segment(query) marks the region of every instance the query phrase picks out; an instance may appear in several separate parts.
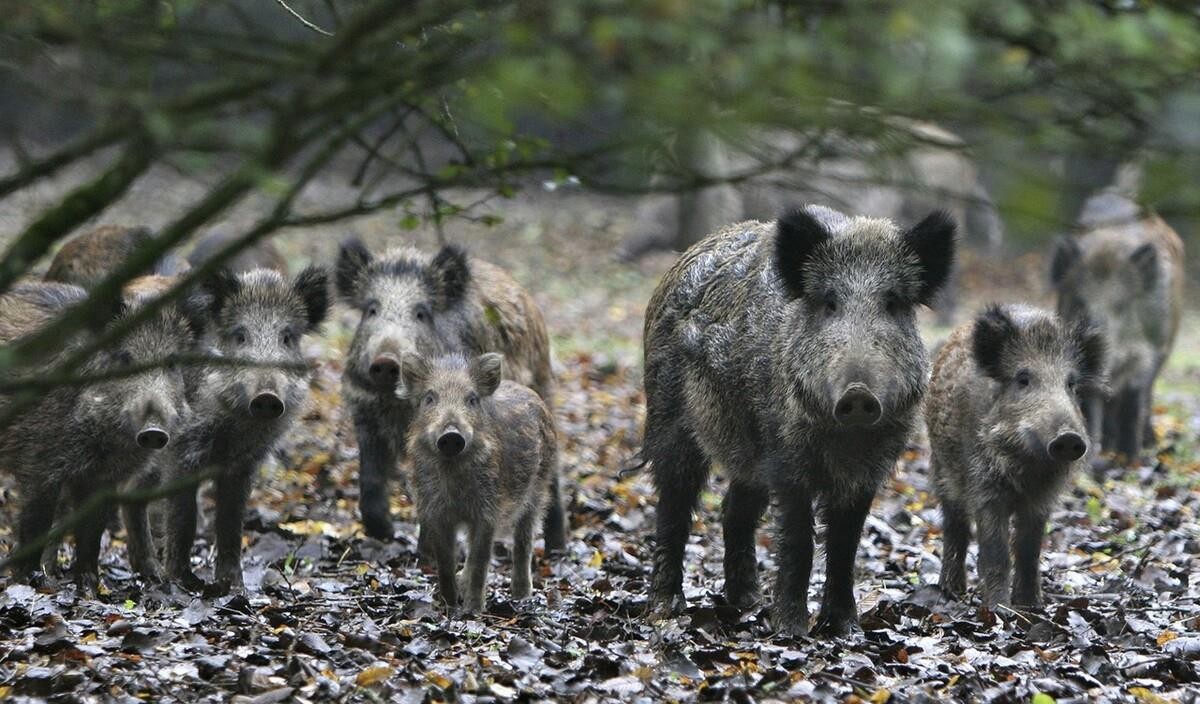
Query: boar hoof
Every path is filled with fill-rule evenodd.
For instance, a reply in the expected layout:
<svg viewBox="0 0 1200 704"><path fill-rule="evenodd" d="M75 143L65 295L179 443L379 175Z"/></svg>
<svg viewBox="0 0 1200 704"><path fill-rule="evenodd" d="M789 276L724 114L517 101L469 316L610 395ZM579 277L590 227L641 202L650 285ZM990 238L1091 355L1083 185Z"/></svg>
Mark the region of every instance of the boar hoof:
<svg viewBox="0 0 1200 704"><path fill-rule="evenodd" d="M394 537L393 523L388 516L368 515L363 515L362 520L363 529L367 536L376 539L384 541L392 541Z"/></svg>
<svg viewBox="0 0 1200 704"><path fill-rule="evenodd" d="M756 586L736 585L727 586L726 593L726 600L732 606L742 611L752 610L761 603L761 592Z"/></svg>
<svg viewBox="0 0 1200 704"><path fill-rule="evenodd" d="M92 573L80 573L75 576L75 583L80 596L91 599L97 598L99 594L99 575Z"/></svg>
<svg viewBox="0 0 1200 704"><path fill-rule="evenodd" d="M859 629L856 615L822 610L819 614L812 630L813 635L833 636L837 637L849 635Z"/></svg>
<svg viewBox="0 0 1200 704"><path fill-rule="evenodd" d="M646 615L649 620L655 621L677 616L686 609L686 601L682 593L674 593L666 596L658 595L652 596L646 608Z"/></svg>
<svg viewBox="0 0 1200 704"><path fill-rule="evenodd" d="M173 581L186 591L193 593L203 593L208 587L207 583L190 570L187 570L175 576Z"/></svg>

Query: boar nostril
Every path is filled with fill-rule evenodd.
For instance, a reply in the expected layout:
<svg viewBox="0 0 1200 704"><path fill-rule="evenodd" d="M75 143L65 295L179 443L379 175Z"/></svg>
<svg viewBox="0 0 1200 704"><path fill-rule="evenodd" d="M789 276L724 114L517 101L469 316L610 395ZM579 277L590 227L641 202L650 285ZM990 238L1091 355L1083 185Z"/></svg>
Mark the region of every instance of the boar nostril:
<svg viewBox="0 0 1200 704"><path fill-rule="evenodd" d="M400 371L400 367L398 362L395 358L388 355L381 355L373 360L369 368L369 373L370 377L375 384L382 387L394 387L399 379Z"/></svg>
<svg viewBox="0 0 1200 704"><path fill-rule="evenodd" d="M1079 434L1071 432L1061 434L1048 444L1047 450L1052 458L1059 461L1075 461L1082 457L1087 451L1087 443Z"/></svg>
<svg viewBox="0 0 1200 704"><path fill-rule="evenodd" d="M463 435L456 430L452 429L445 432L437 439L437 448L443 455L450 456L455 456L461 453L465 448L466 441Z"/></svg>
<svg viewBox="0 0 1200 704"><path fill-rule="evenodd" d="M843 393L835 406L835 418L839 424L849 426L861 426L874 424L881 418L882 412L881 405L876 396L864 387L852 387Z"/></svg>
<svg viewBox="0 0 1200 704"><path fill-rule="evenodd" d="M255 396L250 403L250 407L251 415L256 418L267 419L273 419L278 418L283 415L285 406L281 398L277 395L271 392L262 392Z"/></svg>
<svg viewBox="0 0 1200 704"><path fill-rule="evenodd" d="M158 450L163 448L169 443L170 437L168 433L160 428L156 427L150 427L140 431L136 436L136 441L139 447L146 449Z"/></svg>

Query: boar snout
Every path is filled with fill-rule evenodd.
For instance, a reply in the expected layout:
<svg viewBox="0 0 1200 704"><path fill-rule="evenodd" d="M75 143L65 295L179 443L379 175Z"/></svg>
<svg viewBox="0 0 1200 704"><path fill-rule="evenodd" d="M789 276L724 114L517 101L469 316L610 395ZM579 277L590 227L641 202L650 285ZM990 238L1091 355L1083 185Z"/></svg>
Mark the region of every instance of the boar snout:
<svg viewBox="0 0 1200 704"><path fill-rule="evenodd" d="M398 358L391 354L380 354L374 358L369 367L368 373L373 384L383 390L389 390L395 388L399 380L400 374L400 366Z"/></svg>
<svg viewBox="0 0 1200 704"><path fill-rule="evenodd" d="M280 417L284 414L285 406L284 402L276 393L269 391L263 391L254 396L250 403L250 412L253 417L261 419L275 419Z"/></svg>
<svg viewBox="0 0 1200 704"><path fill-rule="evenodd" d="M466 444L466 438L460 430L455 426L448 426L437 439L436 444L438 451L445 456L450 457L456 456L464 451Z"/></svg>
<svg viewBox="0 0 1200 704"><path fill-rule="evenodd" d="M1088 448L1086 440L1076 432L1062 432L1047 445L1047 452L1055 461L1072 462L1084 456Z"/></svg>
<svg viewBox="0 0 1200 704"><path fill-rule="evenodd" d="M860 384L851 384L843 393L835 405L834 414L836 421L842 426L868 426L873 425L879 421L882 415L882 405L874 393L867 386Z"/></svg>
<svg viewBox="0 0 1200 704"><path fill-rule="evenodd" d="M136 438L136 442L138 446L144 449L157 450L164 448L170 441L170 436L167 431L155 425L150 425L137 433Z"/></svg>

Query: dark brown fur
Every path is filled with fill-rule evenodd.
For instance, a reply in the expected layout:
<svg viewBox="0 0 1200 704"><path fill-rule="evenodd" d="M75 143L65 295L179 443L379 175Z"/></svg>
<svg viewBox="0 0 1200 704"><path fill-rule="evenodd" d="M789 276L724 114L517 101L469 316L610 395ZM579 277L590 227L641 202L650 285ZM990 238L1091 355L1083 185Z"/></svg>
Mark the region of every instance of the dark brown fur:
<svg viewBox="0 0 1200 704"><path fill-rule="evenodd" d="M69 283L88 289L93 287L114 271L137 250L153 241L153 234L146 228L107 225L96 228L67 242L55 256L45 276L46 281ZM187 263L169 253L142 273L147 274L178 275L187 269Z"/></svg>

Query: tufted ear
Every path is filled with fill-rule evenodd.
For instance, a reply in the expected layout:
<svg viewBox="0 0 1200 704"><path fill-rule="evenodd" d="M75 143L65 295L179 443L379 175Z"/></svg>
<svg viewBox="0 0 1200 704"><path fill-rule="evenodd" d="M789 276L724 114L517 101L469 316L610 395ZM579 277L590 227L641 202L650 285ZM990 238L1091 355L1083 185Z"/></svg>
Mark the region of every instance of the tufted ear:
<svg viewBox="0 0 1200 704"><path fill-rule="evenodd" d="M235 274L227 268L221 268L212 274L201 286L202 291L209 298L209 313L211 317L217 317L231 298L241 290L241 282Z"/></svg>
<svg viewBox="0 0 1200 704"><path fill-rule="evenodd" d="M471 271L466 253L460 248L454 245L446 245L436 254L429 266L428 271L429 280L435 293L434 298L436 307L443 310L459 303L465 294L471 278Z"/></svg>
<svg viewBox="0 0 1200 704"><path fill-rule="evenodd" d="M1081 385L1094 388L1104 388L1107 383L1106 375L1107 345L1102 329L1089 318L1085 317L1076 321L1071 332L1072 341L1077 351Z"/></svg>
<svg viewBox="0 0 1200 704"><path fill-rule="evenodd" d="M362 277L368 266L373 262L373 257L363 242L357 238L348 238L340 245L336 268L335 279L337 293L347 304L355 306L361 304L360 295L362 291Z"/></svg>
<svg viewBox="0 0 1200 704"><path fill-rule="evenodd" d="M781 216L778 221L775 242L776 266L786 288L794 299L804 295L804 268L820 246L831 239L831 235L825 227L804 209L795 209Z"/></svg>
<svg viewBox="0 0 1200 704"><path fill-rule="evenodd" d="M428 382L431 372L431 365L427 358L411 353L405 353L402 357L400 363L400 384L396 390L396 395L401 398L414 399L418 397L421 391Z"/></svg>
<svg viewBox="0 0 1200 704"><path fill-rule="evenodd" d="M491 396L501 384L503 368L503 355L498 353L487 353L473 359L470 366L471 377L479 394L484 397Z"/></svg>
<svg viewBox="0 0 1200 704"><path fill-rule="evenodd" d="M1019 333L1018 328L1005 311L999 305L992 305L976 318L972 336L972 351L976 364L984 374L998 381L1004 378L1002 360L1005 347L1015 341Z"/></svg>
<svg viewBox="0 0 1200 704"><path fill-rule="evenodd" d="M207 329L210 321L210 312L211 298L201 290L182 291L175 303L176 308L196 340L201 338Z"/></svg>
<svg viewBox="0 0 1200 704"><path fill-rule="evenodd" d="M956 226L952 217L946 211L936 210L927 215L924 219L903 234L903 242L917 257L922 268L921 279L921 286L917 299L918 303L929 305L942 287L949 279L953 265L956 245Z"/></svg>
<svg viewBox="0 0 1200 704"><path fill-rule="evenodd" d="M324 320L328 312L330 301L328 282L328 275L324 267L310 265L298 274L292 284L294 290L304 303L308 328L310 332L317 328Z"/></svg>
<svg viewBox="0 0 1200 704"><path fill-rule="evenodd" d="M1140 274L1145 288L1150 289L1156 285L1159 277L1158 255L1153 243L1147 243L1140 246L1131 253L1130 260L1136 267Z"/></svg>
<svg viewBox="0 0 1200 704"><path fill-rule="evenodd" d="M1059 288L1070 270L1076 265L1081 255L1081 251L1079 245L1075 239L1070 237L1061 237L1056 240L1051 260L1050 275L1051 283L1055 288Z"/></svg>

